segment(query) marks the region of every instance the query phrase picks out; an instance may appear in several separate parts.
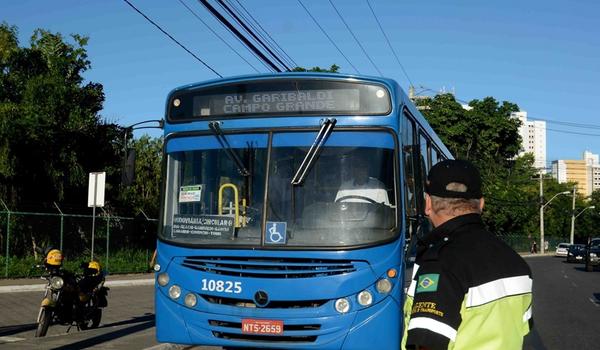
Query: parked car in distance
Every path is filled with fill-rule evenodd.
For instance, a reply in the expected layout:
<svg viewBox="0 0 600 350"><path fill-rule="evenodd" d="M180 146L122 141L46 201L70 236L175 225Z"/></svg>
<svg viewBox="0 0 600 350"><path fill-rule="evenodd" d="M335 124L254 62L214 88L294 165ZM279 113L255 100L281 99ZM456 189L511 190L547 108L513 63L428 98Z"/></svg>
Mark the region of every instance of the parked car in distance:
<svg viewBox="0 0 600 350"><path fill-rule="evenodd" d="M566 257L568 252L568 249L570 245L569 243L559 243L556 247L555 256L558 257Z"/></svg>
<svg viewBox="0 0 600 350"><path fill-rule="evenodd" d="M578 262L583 262L586 252L585 245L581 244L574 244L569 246L567 250L567 259L566 257L567 262L571 263Z"/></svg>
<svg viewBox="0 0 600 350"><path fill-rule="evenodd" d="M595 267L600 265L600 238L594 238L589 241L589 243L586 247L585 252L585 269L589 272L593 271Z"/></svg>

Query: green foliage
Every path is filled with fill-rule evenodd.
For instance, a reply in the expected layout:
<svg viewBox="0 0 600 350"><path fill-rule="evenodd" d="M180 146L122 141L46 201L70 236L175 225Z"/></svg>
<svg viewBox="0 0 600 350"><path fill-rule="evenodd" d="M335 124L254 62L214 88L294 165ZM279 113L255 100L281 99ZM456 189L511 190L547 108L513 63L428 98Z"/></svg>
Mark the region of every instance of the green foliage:
<svg viewBox="0 0 600 350"><path fill-rule="evenodd" d="M301 67L296 67L291 70L294 72L315 72L334 73L338 73L338 71L340 67L333 63L329 69L325 68L322 68L317 66L310 69L308 69Z"/></svg>
<svg viewBox="0 0 600 350"><path fill-rule="evenodd" d="M483 215L484 220L491 231L503 236L519 236L531 240L539 238L539 172L533 166L533 154L527 154L517 158L521 142L518 130L520 123L517 119L510 118L511 112L518 111L518 105L505 101L501 103L491 97L470 101L468 109L464 108L457 102L452 94L441 94L431 98L420 99L415 102L421 107L424 115L445 144L457 159L468 159L477 165L482 175L486 208ZM568 237L570 232L572 197L563 195L555 199L545 209L545 236ZM557 193L571 190L574 184L559 184L547 175L544 179L544 200L548 201ZM576 234L585 230L589 232L592 218L578 219ZM585 207L583 197L577 197L577 207ZM595 197L600 206L600 192ZM522 243L522 239L514 238Z"/></svg>
<svg viewBox="0 0 600 350"><path fill-rule="evenodd" d="M108 272L111 274L136 273L148 272L152 251L144 250L124 249L110 254L108 262ZM8 278L14 278L37 277L42 276L44 269L35 266L41 264L41 260L29 255L30 256L18 257L14 256L10 258L8 272ZM63 263L63 267L69 271L79 273L81 272L81 264L89 261L89 255L84 256L66 257ZM0 256L0 266L1 276L4 277L6 260L4 256ZM103 269L107 269L106 256L101 256L99 260Z"/></svg>
<svg viewBox="0 0 600 350"><path fill-rule="evenodd" d="M475 99L468 104L472 109L466 110L457 102L452 94L441 94L434 97L417 100L417 105L425 107L423 113L437 133L457 159L465 159L488 164L498 161L504 164L518 153L520 146L520 138L518 133L519 121L510 117L510 113L518 110L518 105L504 101L501 105L493 97L487 97L480 101Z"/></svg>
<svg viewBox="0 0 600 350"><path fill-rule="evenodd" d="M577 198L574 212L577 217L575 221L575 228L574 232L575 236L575 241L579 243L586 243L588 237L600 237L600 190L593 191L590 197L585 198L579 194ZM572 204L569 197L569 202L567 207L562 210L566 210L570 213ZM566 189L571 190L572 186ZM593 206L595 208L587 208Z"/></svg>
<svg viewBox="0 0 600 350"><path fill-rule="evenodd" d="M105 210L113 215L136 214L140 208L155 218L158 211L158 191L160 141L147 138L134 143L140 155L138 169L140 186L129 193L120 187L121 163L123 152L123 127L105 121L100 115L104 100L103 86L98 83L85 81L83 75L91 66L86 49L88 38L78 35L65 36L37 28L33 33L28 47L19 46L17 27L2 23L0 27L0 197L11 210L57 212L52 203L56 201L67 214L91 214L87 204L88 172L107 171ZM21 216L13 216L10 223L11 235L9 246L11 254L31 254L35 246L57 243L58 233L57 221L50 227L45 220L34 220ZM90 224L86 220L65 222L64 237L66 241L78 242L82 247L90 245ZM147 229L145 219L134 225L137 229L129 236L121 237L123 247L146 247L153 239L155 230ZM5 225L0 226L0 244L7 247ZM0 220L5 222L5 215Z"/></svg>
<svg viewBox="0 0 600 350"><path fill-rule="evenodd" d="M29 47L20 47L17 38L17 28L4 23L0 27L0 196L13 207L19 207L22 203L63 201L75 203L85 203L88 171L109 170L109 179L118 168L113 166L119 159L118 135L121 129L117 126L105 123L98 114L102 107L104 96L102 84L90 82L85 83L82 74L91 67L85 48L88 38L72 34L70 42L60 35L39 29L34 31Z"/></svg>
<svg viewBox="0 0 600 350"><path fill-rule="evenodd" d="M132 146L136 153L135 172L135 179L133 184L122 192L122 200L130 205L134 215L141 210L151 217L156 218L158 215L160 200L161 164L163 143L162 138L152 138L146 135L138 139L132 141Z"/></svg>

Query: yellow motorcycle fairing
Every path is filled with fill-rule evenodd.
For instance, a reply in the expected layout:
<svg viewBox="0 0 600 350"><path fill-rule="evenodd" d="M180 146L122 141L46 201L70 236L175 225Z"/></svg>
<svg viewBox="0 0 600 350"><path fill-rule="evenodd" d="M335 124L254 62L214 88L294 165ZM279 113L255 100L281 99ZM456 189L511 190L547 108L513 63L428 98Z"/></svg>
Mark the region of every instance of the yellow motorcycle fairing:
<svg viewBox="0 0 600 350"><path fill-rule="evenodd" d="M86 293L82 292L79 293L79 298L80 302L84 303L88 301L89 301L90 297L91 296Z"/></svg>
<svg viewBox="0 0 600 350"><path fill-rule="evenodd" d="M47 297L43 299L41 303L41 307L53 307L55 306L55 302L51 299Z"/></svg>

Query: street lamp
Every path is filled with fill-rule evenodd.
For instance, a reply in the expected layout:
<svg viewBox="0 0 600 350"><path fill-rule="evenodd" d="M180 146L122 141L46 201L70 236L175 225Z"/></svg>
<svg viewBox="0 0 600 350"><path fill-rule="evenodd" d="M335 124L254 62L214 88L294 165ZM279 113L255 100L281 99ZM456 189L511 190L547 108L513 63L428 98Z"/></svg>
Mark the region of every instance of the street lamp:
<svg viewBox="0 0 600 350"><path fill-rule="evenodd" d="M567 195L571 193L570 191L565 191L556 194L548 201L544 204L540 203L540 252L543 254L545 251L544 236L544 209L548 204L549 206L550 202L560 195Z"/></svg>
<svg viewBox="0 0 600 350"><path fill-rule="evenodd" d="M575 210L572 211L571 229L570 236L570 244L573 244L574 242L574 233L575 219L579 216L584 212L589 209L595 209L595 206L593 205L591 206L589 206L580 211L576 216L575 214Z"/></svg>

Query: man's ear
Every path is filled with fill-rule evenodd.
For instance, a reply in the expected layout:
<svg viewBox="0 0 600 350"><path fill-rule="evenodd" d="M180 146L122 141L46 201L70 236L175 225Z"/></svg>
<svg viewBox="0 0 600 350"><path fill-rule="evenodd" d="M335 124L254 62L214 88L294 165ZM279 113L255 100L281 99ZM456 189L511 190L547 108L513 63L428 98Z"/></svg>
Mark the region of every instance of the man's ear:
<svg viewBox="0 0 600 350"><path fill-rule="evenodd" d="M432 209L431 196L430 198L429 194L425 193L425 211L424 211L426 216L430 216Z"/></svg>
<svg viewBox="0 0 600 350"><path fill-rule="evenodd" d="M480 202L479 206L480 212L482 212L484 208L485 202L483 196L481 199L480 197Z"/></svg>

